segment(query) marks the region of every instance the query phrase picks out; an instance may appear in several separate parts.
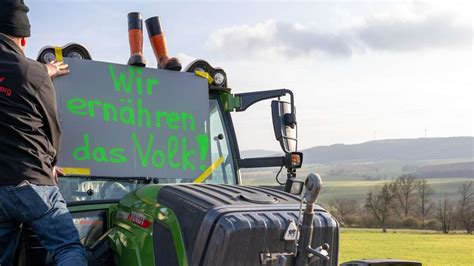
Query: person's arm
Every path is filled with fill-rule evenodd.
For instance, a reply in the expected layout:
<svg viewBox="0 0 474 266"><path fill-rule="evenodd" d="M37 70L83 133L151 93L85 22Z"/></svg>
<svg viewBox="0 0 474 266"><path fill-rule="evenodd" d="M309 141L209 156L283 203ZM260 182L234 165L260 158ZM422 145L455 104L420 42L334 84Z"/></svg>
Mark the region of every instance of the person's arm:
<svg viewBox="0 0 474 266"><path fill-rule="evenodd" d="M37 91L37 97L39 105L42 110L44 128L43 129L50 143L55 150L53 156L52 166L55 166L57 161L57 157L59 150L61 135L61 131L59 123L57 108L56 98L56 94L53 83L49 77L46 77L42 85Z"/></svg>
<svg viewBox="0 0 474 266"><path fill-rule="evenodd" d="M56 166L57 158L59 151L61 132L58 116L57 109L55 88L52 82L53 78L64 75L69 73L68 65L63 62L53 61L44 65L50 78L46 78L42 85L38 91L38 100L43 111L44 118L44 130L51 144L55 150L52 165ZM62 171L56 172L56 167L54 167L53 174L56 180L58 175L63 177L64 173Z"/></svg>

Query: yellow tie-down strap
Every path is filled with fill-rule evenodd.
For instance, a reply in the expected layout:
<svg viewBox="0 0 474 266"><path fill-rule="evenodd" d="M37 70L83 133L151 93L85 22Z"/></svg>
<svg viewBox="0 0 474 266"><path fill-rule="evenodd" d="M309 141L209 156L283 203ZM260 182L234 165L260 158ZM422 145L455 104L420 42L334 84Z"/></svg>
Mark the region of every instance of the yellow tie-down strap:
<svg viewBox="0 0 474 266"><path fill-rule="evenodd" d="M62 62L63 60L63 55L62 48L60 47L54 47L55 55L55 61L58 62Z"/></svg>
<svg viewBox="0 0 474 266"><path fill-rule="evenodd" d="M192 183L201 183L205 181L213 172L216 169L224 162L224 157L221 156L204 171L200 176L195 179Z"/></svg>
<svg viewBox="0 0 474 266"><path fill-rule="evenodd" d="M203 78L207 79L209 84L212 84L214 80L212 76L208 73L203 71L199 71L197 70L193 73L196 73L194 74Z"/></svg>
<svg viewBox="0 0 474 266"><path fill-rule="evenodd" d="M66 167L62 168L66 175L79 175L90 176L91 173L90 168L77 168Z"/></svg>

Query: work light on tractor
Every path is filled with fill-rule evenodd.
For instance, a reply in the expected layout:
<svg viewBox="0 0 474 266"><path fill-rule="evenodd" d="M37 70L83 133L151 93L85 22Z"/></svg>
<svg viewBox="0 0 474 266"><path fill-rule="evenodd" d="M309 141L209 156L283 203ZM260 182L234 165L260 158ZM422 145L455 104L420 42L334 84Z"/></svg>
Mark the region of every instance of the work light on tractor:
<svg viewBox="0 0 474 266"><path fill-rule="evenodd" d="M212 67L209 63L203 60L198 59L193 61L184 69L185 72L196 73L196 70L198 75L203 75L209 78L210 83L215 86L223 88L227 88L227 77L225 71L221 68L216 68Z"/></svg>
<svg viewBox="0 0 474 266"><path fill-rule="evenodd" d="M46 64L53 61L57 60L58 61L62 61L62 57L78 59L93 60L88 50L85 46L78 43L70 43L60 47L50 46L46 46L42 48L39 52L36 61Z"/></svg>

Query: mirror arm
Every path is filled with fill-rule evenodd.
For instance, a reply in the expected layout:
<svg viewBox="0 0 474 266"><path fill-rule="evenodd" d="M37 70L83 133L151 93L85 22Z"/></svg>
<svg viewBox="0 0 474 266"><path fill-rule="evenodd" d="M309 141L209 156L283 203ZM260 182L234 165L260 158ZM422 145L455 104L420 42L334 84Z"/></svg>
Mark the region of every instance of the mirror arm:
<svg viewBox="0 0 474 266"><path fill-rule="evenodd" d="M284 165L285 163L285 158L286 157L283 156L279 157L266 157L254 158L242 159L238 160L238 164L240 168L249 168L270 167L280 167Z"/></svg>
<svg viewBox="0 0 474 266"><path fill-rule="evenodd" d="M239 167L243 168L247 168L270 167L280 167L284 166L288 171L288 176L294 176L296 169L301 167L301 164L297 166L292 164L291 159L293 153L289 153L284 156L274 157L265 157L249 158L239 159L238 162ZM296 153L300 155L302 161L302 153Z"/></svg>
<svg viewBox="0 0 474 266"><path fill-rule="evenodd" d="M239 97L241 102L239 107L234 108L238 112L245 111L249 107L254 104L260 101L285 96L286 94L290 94L291 107L291 111L294 115L295 111L294 104L294 96L292 91L287 89L279 89L277 90L261 91L236 94L235 93L235 97Z"/></svg>

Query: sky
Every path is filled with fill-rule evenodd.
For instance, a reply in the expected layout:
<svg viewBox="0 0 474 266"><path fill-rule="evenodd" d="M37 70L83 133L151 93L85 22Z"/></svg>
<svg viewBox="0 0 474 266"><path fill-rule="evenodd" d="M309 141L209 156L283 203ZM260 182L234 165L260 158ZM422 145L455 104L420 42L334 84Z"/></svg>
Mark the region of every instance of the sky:
<svg viewBox="0 0 474 266"><path fill-rule="evenodd" d="M127 28L127 12L141 11L145 18L160 15L170 54L179 57L184 65L197 58L205 59L214 66L220 66L227 72L229 85L235 93L285 88L294 91L297 110L299 149L342 143L350 144L382 139L461 136L474 136L473 47L472 1L313 1L299 2L269 1L259 2L237 1L202 2L122 1L24 0L30 8L29 16L33 31L25 54L35 59L40 48L47 45L61 46L70 42L79 42L88 47L94 60L126 64L129 56ZM242 150L254 149L279 150L279 144L274 139L269 100L250 107L246 112L232 114L240 146ZM156 67L156 62L149 44L145 37L144 51L149 67Z"/></svg>

